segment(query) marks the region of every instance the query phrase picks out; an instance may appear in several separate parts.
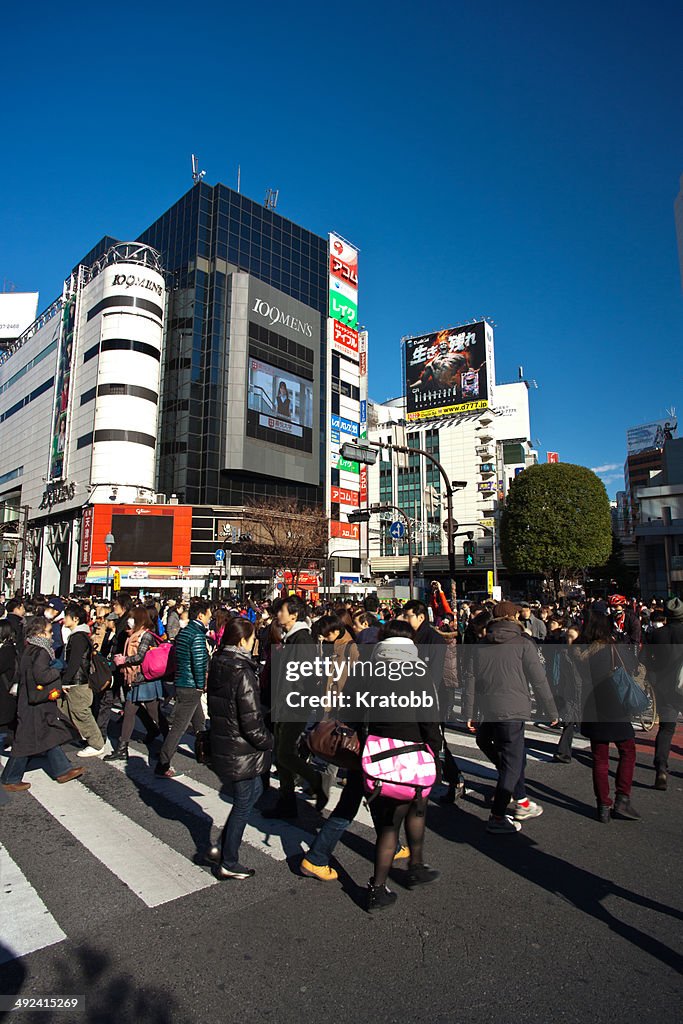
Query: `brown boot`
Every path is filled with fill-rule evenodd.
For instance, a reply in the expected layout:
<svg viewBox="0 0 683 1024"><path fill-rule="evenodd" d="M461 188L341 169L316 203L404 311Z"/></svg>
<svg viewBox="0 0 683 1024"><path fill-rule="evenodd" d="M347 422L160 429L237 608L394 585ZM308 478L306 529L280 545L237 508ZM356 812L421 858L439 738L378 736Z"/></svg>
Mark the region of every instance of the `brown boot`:
<svg viewBox="0 0 683 1024"><path fill-rule="evenodd" d="M77 768L73 768L57 778L56 781L61 784L69 782L81 776L85 770L82 766Z"/></svg>
<svg viewBox="0 0 683 1024"><path fill-rule="evenodd" d="M21 782L15 783L3 783L2 785L4 790L12 792L24 792L29 790L31 786L31 783Z"/></svg>

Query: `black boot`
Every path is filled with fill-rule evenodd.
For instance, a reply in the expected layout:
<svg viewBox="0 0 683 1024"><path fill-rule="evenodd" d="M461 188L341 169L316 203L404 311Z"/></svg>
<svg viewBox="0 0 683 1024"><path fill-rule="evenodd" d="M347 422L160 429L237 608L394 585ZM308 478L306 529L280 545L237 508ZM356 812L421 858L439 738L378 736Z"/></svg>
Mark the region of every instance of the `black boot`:
<svg viewBox="0 0 683 1024"><path fill-rule="evenodd" d="M598 822L606 824L610 822L610 813L611 809L609 805L604 805L598 804L596 813Z"/></svg>
<svg viewBox="0 0 683 1024"><path fill-rule="evenodd" d="M630 797L619 793L616 797L614 806L612 809L612 818L639 821L641 820L641 815L635 808L630 801Z"/></svg>
<svg viewBox="0 0 683 1024"><path fill-rule="evenodd" d="M386 885L375 886L371 879L367 885L366 904L366 908L369 913L376 911L383 910L393 906L396 901L397 897L396 893L388 889Z"/></svg>
<svg viewBox="0 0 683 1024"><path fill-rule="evenodd" d="M129 756L128 751L128 744L119 742L119 743L113 752L102 759L105 761L127 761Z"/></svg>
<svg viewBox="0 0 683 1024"><path fill-rule="evenodd" d="M666 771L659 768L656 772L656 776L654 786L655 789L661 791L667 791L667 784L668 780Z"/></svg>

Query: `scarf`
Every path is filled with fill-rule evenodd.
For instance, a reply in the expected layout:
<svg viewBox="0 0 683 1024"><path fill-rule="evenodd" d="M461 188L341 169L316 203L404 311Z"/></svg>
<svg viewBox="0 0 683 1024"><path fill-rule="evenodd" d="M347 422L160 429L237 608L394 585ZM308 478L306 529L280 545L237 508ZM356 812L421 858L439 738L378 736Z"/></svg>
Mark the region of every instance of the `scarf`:
<svg viewBox="0 0 683 1024"><path fill-rule="evenodd" d="M52 641L49 637L37 636L28 637L27 644L45 649L50 654L51 658L54 658L53 646L52 645Z"/></svg>

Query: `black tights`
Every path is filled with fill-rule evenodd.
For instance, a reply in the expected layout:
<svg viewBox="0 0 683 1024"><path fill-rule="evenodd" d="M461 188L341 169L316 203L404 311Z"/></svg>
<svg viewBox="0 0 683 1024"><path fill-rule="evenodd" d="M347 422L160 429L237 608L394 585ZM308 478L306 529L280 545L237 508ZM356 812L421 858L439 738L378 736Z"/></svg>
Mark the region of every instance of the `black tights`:
<svg viewBox="0 0 683 1024"><path fill-rule="evenodd" d="M370 803L378 836L375 851L375 866L373 882L374 886L381 886L385 884L396 853L401 825L405 820L405 830L410 853L409 867L423 863L423 848L426 820L426 800L420 800L404 803L399 803L388 798L378 797Z"/></svg>

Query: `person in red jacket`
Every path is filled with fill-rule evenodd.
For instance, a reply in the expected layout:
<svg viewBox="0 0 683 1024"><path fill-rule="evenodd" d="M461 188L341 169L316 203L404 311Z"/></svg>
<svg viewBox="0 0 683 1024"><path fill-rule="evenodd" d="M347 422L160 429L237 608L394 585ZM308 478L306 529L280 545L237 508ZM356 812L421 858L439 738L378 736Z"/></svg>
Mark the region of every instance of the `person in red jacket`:
<svg viewBox="0 0 683 1024"><path fill-rule="evenodd" d="M434 580L431 583L431 591L430 604L434 617L435 624L446 615L453 617L454 613L438 581Z"/></svg>

